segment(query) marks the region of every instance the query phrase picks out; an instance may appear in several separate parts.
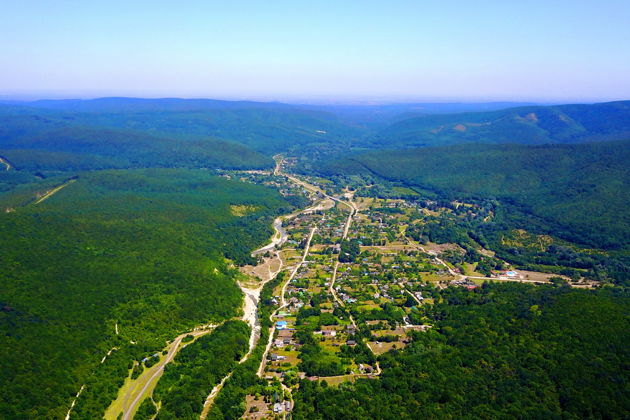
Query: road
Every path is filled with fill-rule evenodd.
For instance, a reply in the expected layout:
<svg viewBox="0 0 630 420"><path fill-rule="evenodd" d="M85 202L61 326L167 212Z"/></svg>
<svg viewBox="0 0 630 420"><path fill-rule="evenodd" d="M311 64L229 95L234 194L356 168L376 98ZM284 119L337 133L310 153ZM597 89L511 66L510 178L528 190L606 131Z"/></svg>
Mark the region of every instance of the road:
<svg viewBox="0 0 630 420"><path fill-rule="evenodd" d="M1 157L0 158L0 164L4 165L7 171L11 170L13 167L5 158Z"/></svg>
<svg viewBox="0 0 630 420"><path fill-rule="evenodd" d="M173 360L177 353L189 343L181 343L186 336L191 335L195 337L199 337L208 333L215 329L218 325L208 325L202 330L198 329L181 334L167 347L167 356L162 358L155 365L148 369L145 369L141 375L129 384L126 383L123 387L126 391L118 395L117 399L110 405L105 414L105 418L117 418L122 408L122 420L132 419L140 404L149 393L148 391L154 387L163 373L164 367Z"/></svg>
<svg viewBox="0 0 630 420"><path fill-rule="evenodd" d="M272 321L272 325L270 329L269 338L257 373L260 378L263 374L267 356L273 343L273 329L274 331L273 319L281 309L282 309L289 305L286 302L286 290L289 284L298 272L300 268L305 262L309 252L312 239L317 227L312 227L305 246L302 258L292 271L290 275L284 283L282 287L281 296L281 306L276 309L270 316L270 320Z"/></svg>
<svg viewBox="0 0 630 420"><path fill-rule="evenodd" d="M267 252L271 251L280 246L287 240L288 236L286 232L282 226L283 218L279 217L275 219L273 224L274 234L271 239L270 243L252 252L252 256L262 255Z"/></svg>
<svg viewBox="0 0 630 420"><path fill-rule="evenodd" d="M254 288L249 288L239 283L239 286L245 295L243 320L249 323L251 331L248 353L238 362L241 364L247 360L253 351L260 337L260 323L258 318L257 307L261 291L266 283L276 277L278 273L282 270L282 265L276 272L269 276L267 280L259 284ZM288 237L287 233L282 227L282 223L283 219L288 219L306 211L313 209L307 209L282 217L276 218L273 225L275 232L269 244L262 247L252 253L253 256L258 255L274 250L285 242ZM298 270L307 258L313 236L315 232L316 228L312 228L307 241L302 259L292 272L288 279L284 284L282 289L281 302L282 306L275 311L274 314L287 305L285 299L286 289L291 279L296 275ZM205 420L216 397L226 382L234 372L232 371L222 379L220 383L215 386L205 400L200 420ZM262 368L264 369L264 362L272 341L271 339L266 348L263 358ZM274 174L279 174L279 170L275 169ZM270 334L271 338L274 334Z"/></svg>
<svg viewBox="0 0 630 420"><path fill-rule="evenodd" d="M75 182L77 180L75 179L71 179L66 182L48 191L38 199L36 200L34 204L39 204L47 199L51 197L62 189Z"/></svg>

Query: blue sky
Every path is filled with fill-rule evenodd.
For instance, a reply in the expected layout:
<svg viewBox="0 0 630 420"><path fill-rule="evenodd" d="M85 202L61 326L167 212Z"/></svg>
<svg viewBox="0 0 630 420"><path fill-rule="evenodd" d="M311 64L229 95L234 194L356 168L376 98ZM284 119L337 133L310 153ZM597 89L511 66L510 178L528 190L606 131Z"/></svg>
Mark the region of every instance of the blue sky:
<svg viewBox="0 0 630 420"><path fill-rule="evenodd" d="M472 101L495 100L577 101L630 99L630 1L609 0L495 1L416 0L258 1L66 1L6 0L0 13L0 95L67 97L119 95L154 97L164 96L300 100L455 100Z"/></svg>

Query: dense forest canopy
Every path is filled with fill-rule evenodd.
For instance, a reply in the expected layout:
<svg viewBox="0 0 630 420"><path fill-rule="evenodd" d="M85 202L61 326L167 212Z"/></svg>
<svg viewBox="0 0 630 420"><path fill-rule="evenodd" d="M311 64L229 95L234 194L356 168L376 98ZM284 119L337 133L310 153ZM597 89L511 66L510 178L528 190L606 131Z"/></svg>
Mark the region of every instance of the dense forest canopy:
<svg viewBox="0 0 630 420"><path fill-rule="evenodd" d="M590 246L614 249L630 247L630 172L628 164L630 157L630 140L572 145L553 145L531 146L509 144L497 145L466 145L360 154L334 162L324 169L326 174L363 173L375 174L380 177L433 191L446 198L478 197L498 199L510 206L510 211L532 214L542 221L550 231L570 240Z"/></svg>
<svg viewBox="0 0 630 420"><path fill-rule="evenodd" d="M36 149L66 136L71 140L104 130L100 136L109 135L125 149L118 139L122 135L135 136L139 148L148 142L156 144L157 160L165 160L163 149L182 149L182 140L201 142L195 146L199 159L205 159L209 149L217 148L206 167L226 160L225 165L234 165L233 157L235 145L227 145L220 142L234 142L268 156L284 152L325 156L353 149L403 148L464 143L501 143L508 142L530 144L565 143L624 138L630 133L630 104L624 101L589 105L574 105L510 107L511 103L479 104L407 104L372 106L294 105L275 103L169 99L103 98L91 100L71 100L0 103L0 148ZM175 166L193 164L191 154L184 153L183 162L174 161ZM261 166L260 158L250 163L245 160L240 165ZM39 137L39 141L33 143L32 135Z"/></svg>
<svg viewBox="0 0 630 420"><path fill-rule="evenodd" d="M511 108L496 111L463 113L436 115L425 115L404 119L382 129L374 138L373 142L379 147L402 148L467 143L520 143L525 144L570 143L599 140L612 140L626 138L630 135L630 102L626 101L585 105L534 106Z"/></svg>
<svg viewBox="0 0 630 420"><path fill-rule="evenodd" d="M490 418L624 418L630 408L627 390L630 379L627 368L630 345L628 329L630 303L628 294L609 290L594 292L572 290L568 288L538 287L516 284L487 285L473 292L462 288L449 288L442 291L443 301L425 309L427 316L436 323L430 331L416 334L413 343L403 351L392 351L380 357L383 373L378 381L361 379L335 387L322 383L303 380L297 395L295 419L323 419L338 418L351 419Z"/></svg>
<svg viewBox="0 0 630 420"><path fill-rule="evenodd" d="M201 323L233 317L241 306L242 296L235 283L235 269L229 267L224 258L228 257L237 261L249 258L249 252L268 238L273 215L283 206L287 211L289 205L277 192L263 187L219 178L205 171L153 169L96 172L80 174L77 180L47 200L0 215L0 248L2 252L2 280L0 284L0 330L4 339L0 348L1 380L0 418L63 418L74 395L91 374L107 351L116 346L120 349L113 354L127 354L128 360L111 359L126 371L129 361L162 349L166 340ZM229 205L248 205L256 211L244 217L234 216ZM80 402L91 405L89 388ZM87 417L95 414L90 407L80 407ZM100 403L94 402L94 407L105 410ZM115 323L121 334L115 335Z"/></svg>
<svg viewBox="0 0 630 420"><path fill-rule="evenodd" d="M30 137L36 135L43 137L45 142L51 136L55 139L65 137L65 130L71 130L72 136L83 135L85 131L95 132L133 134L139 138L141 145L147 142L167 142L164 147L180 147L188 145L190 141L205 142L212 138L215 143L237 143L252 154L261 153L268 156L289 150L324 145L328 148L343 144L363 136L364 130L352 124L345 123L332 113L291 105L264 103L237 103L217 101L197 101L175 100L142 100L108 98L94 101L56 101L15 105L0 105L0 149L5 148L5 143L14 148L36 148ZM30 147L19 147L24 142Z"/></svg>

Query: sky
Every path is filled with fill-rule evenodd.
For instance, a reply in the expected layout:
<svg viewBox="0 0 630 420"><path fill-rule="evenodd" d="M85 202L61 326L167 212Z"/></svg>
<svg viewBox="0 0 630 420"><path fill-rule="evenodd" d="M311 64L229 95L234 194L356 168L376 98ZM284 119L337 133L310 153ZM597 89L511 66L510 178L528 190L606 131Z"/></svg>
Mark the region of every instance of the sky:
<svg viewBox="0 0 630 420"><path fill-rule="evenodd" d="M176 1L4 0L0 12L0 97L96 97L100 96L189 97L299 101L511 101L590 102L630 98L630 0L530 0L526 1L442 0L358 0Z"/></svg>

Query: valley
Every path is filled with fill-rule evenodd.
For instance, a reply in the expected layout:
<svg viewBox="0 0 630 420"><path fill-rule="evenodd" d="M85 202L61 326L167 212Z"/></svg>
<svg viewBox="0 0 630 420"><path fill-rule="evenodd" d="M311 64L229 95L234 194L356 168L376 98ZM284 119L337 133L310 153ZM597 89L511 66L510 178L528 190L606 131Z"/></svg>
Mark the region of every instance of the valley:
<svg viewBox="0 0 630 420"><path fill-rule="evenodd" d="M630 1L384 1L191 2L143 1L83 2L42 0L1 3L0 127L0 420L578 420L630 420L630 47Z"/></svg>
<svg viewBox="0 0 630 420"><path fill-rule="evenodd" d="M244 267L241 271L264 284L269 281L269 264L277 258L289 275L273 289L271 302L275 307L269 318L270 324L268 337L256 374L267 384L266 396L246 395L247 404L241 417L255 419L290 415L294 404L293 392L299 392L298 382L306 380L338 385L362 378L375 379L383 372L377 357L391 350L404 349L415 334L424 332L433 327L418 309L434 301L433 291L457 286L473 291L486 282L512 282L541 285L559 281L573 287L597 288L597 283L587 281L569 282L569 278L548 273L514 272L506 262L501 262L502 268L488 277L477 273L464 274L460 268L442 260L434 249L429 251L404 235L414 209L414 205L403 200L376 200L362 197L340 190L334 195L327 194L324 188L297 176L283 173L286 160L278 158L272 181L256 176L256 182L278 183L279 176L300 187L311 199L312 204L303 211L276 220L272 243L253 253L260 257L260 265ZM223 380L211 395L213 401L224 385ZM334 201L334 207L322 206L325 200ZM209 411L206 404L202 418L206 418ZM374 244L364 246L360 240ZM280 397L267 398L272 393ZM427 244L432 248L440 248L433 244Z"/></svg>
<svg viewBox="0 0 630 420"><path fill-rule="evenodd" d="M386 150L367 131L321 113L283 107L240 104L228 113L209 109L229 105L204 102L138 103L122 100L62 106L96 106L88 115L73 109L42 110L35 107L8 118L1 149L0 196L4 272L0 325L9 345L1 351L5 394L0 413L5 418L127 419L328 418L401 418L462 417L475 410L476 416L501 417L519 412L521 403L543 418L624 411L625 398L612 399L610 384L626 380L621 366L625 357L628 267L626 228L627 140L583 143L568 132L563 145L457 145ZM420 124L465 119L452 138L498 125L484 119L507 114L515 125L549 123L541 117L558 109L494 111L487 115L424 116L389 128ZM216 118L215 132L247 134L247 142L203 138L208 117ZM619 123L610 136L623 130L624 104L589 108L597 116L612 108ZM277 133L256 125L262 116L279 125ZM582 390L573 373L595 378ZM175 123L190 114L189 136ZM150 105L173 107L159 113L142 107ZM607 407L582 394L602 395ZM130 115L115 108L121 106L139 107ZM263 147L267 135L276 136L268 150ZM257 120L239 128L236 119ZM596 366L588 359L595 355L605 361ZM152 124L170 126L166 131L150 129Z"/></svg>

